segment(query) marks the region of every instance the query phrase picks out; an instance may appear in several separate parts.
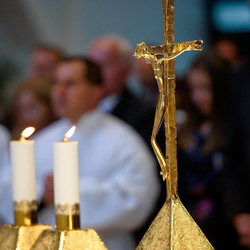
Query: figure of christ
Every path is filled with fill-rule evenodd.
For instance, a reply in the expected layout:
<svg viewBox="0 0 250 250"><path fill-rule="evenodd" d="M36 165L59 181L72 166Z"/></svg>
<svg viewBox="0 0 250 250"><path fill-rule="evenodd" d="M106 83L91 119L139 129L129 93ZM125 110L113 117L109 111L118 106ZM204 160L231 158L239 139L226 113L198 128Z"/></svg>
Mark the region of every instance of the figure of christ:
<svg viewBox="0 0 250 250"><path fill-rule="evenodd" d="M168 158L164 156L156 140L157 135L164 119L164 116L167 109L167 102L168 98L165 83L163 79L163 62L175 59L175 58L186 51L195 50L201 50L201 45L204 43L200 40L197 41L184 43L180 44L172 44L165 46L157 46L147 47L144 42L138 44L136 48L134 56L137 58L143 57L146 62L151 64L154 72L155 79L156 79L159 91L159 96L156 108L156 110L153 129L151 139L151 143L156 156L161 168L161 174L164 180L166 180L169 173L168 168ZM162 55L163 57L158 58L157 55Z"/></svg>

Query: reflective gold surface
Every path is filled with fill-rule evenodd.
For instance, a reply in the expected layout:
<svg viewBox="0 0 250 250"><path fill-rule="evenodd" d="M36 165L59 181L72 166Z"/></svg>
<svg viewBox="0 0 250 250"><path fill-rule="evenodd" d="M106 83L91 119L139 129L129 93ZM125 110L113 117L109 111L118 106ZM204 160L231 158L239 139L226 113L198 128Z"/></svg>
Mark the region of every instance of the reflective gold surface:
<svg viewBox="0 0 250 250"><path fill-rule="evenodd" d="M50 226L37 225L33 226L20 226L22 227L17 226L3 225L0 229L0 249L3 250L30 250L32 246L35 242L43 230L51 228Z"/></svg>
<svg viewBox="0 0 250 250"><path fill-rule="evenodd" d="M162 179L167 181L167 200L163 207L153 222L140 243L136 249L139 250L156 250L160 249L169 250L212 250L213 248L202 232L182 204L179 199L177 191L178 183L176 144L176 129L175 114L176 110L175 103L175 58L187 51L202 51L203 40L197 40L190 42L175 44L174 37L174 0L162 0L163 8L163 16L164 26L163 30L164 36L164 45L147 47L144 42L137 45L134 56L138 58L142 57L147 63L151 63L157 83L159 91L159 97L156 110L153 129L151 139L151 143L161 168ZM161 151L155 139L164 120L166 143L166 157Z"/></svg>
<svg viewBox="0 0 250 250"><path fill-rule="evenodd" d="M214 249L184 207L178 197L173 197L167 200L159 213L144 236L142 240L138 246L137 246L136 250L159 250L192 250L212 250Z"/></svg>
<svg viewBox="0 0 250 250"><path fill-rule="evenodd" d="M37 211L38 207L37 202L36 200L31 201L23 200L19 202L16 202L15 200L14 205L15 225L18 226L25 226L36 225L37 223Z"/></svg>
<svg viewBox="0 0 250 250"><path fill-rule="evenodd" d="M155 46L147 47L145 43L143 42L137 45L134 55L135 57L139 58L143 57L146 62L151 64L153 68L155 77L157 81L159 92L159 97L156 109L155 117L151 141L156 156L161 168L161 173L163 176L163 180L169 178L169 194L173 193L177 194L177 178L176 145L175 147L176 140L175 117L175 78L174 59L185 51L198 50L198 51L202 50L201 45L203 44L202 40L195 40L197 41L183 43L175 45L173 44L167 44L163 46ZM165 118L167 156L165 157L161 151L156 141L156 137L164 119ZM160 54L159 50L163 52L161 58L156 57ZM154 54L155 50L158 53Z"/></svg>
<svg viewBox="0 0 250 250"><path fill-rule="evenodd" d="M61 215L56 214L56 229L59 230L69 230L80 229L80 219L79 215Z"/></svg>
<svg viewBox="0 0 250 250"><path fill-rule="evenodd" d="M203 40L198 40L176 44L174 44L174 0L163 0L164 39L164 45L147 47L144 42L138 44L135 51L134 56L138 58L143 58L147 63L151 63L158 86L159 92L159 97L156 110L152 135L151 139L151 143L161 168L161 173L163 176L163 180L167 180L167 190L168 198L173 195L177 195L177 184L178 176L177 169L176 146L176 133L175 110L175 58L187 51L202 51ZM166 157L161 151L156 141L156 137L164 120L165 125L166 145Z"/></svg>
<svg viewBox="0 0 250 250"><path fill-rule="evenodd" d="M107 250L107 249L95 231L90 229L91 230L77 230L67 231L51 230L47 230L43 231L43 232L37 240L33 247L30 249L35 250L76 250Z"/></svg>
<svg viewBox="0 0 250 250"><path fill-rule="evenodd" d="M80 229L80 216L79 205L78 203L72 205L68 203L67 204L61 205L62 204L58 204L55 206L56 222L56 229L59 230L69 230Z"/></svg>

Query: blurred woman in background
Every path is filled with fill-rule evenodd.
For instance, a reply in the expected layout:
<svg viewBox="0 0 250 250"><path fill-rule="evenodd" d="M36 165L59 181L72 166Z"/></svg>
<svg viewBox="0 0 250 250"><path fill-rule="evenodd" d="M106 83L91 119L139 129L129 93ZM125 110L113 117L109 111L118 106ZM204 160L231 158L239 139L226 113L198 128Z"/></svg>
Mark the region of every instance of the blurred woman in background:
<svg viewBox="0 0 250 250"><path fill-rule="evenodd" d="M11 116L10 120L11 130L12 139L19 139L22 131L27 127L31 126L35 127L36 131L35 132L39 131L54 121L55 121L55 116L52 107L50 95L51 89L51 82L45 79L37 78L32 78L18 85L14 92L11 102Z"/></svg>
<svg viewBox="0 0 250 250"><path fill-rule="evenodd" d="M225 247L223 240L223 231L221 231L223 222L221 210L220 197L221 174L223 167L223 152L225 145L225 130L227 122L227 116L229 92L231 77L230 69L227 63L210 52L199 58L190 69L186 78L188 90L188 96L190 100L190 110L188 110L188 119L184 126L178 131L178 159L180 188L179 192L182 200L187 209L216 249L231 249ZM219 244L223 241L223 247Z"/></svg>

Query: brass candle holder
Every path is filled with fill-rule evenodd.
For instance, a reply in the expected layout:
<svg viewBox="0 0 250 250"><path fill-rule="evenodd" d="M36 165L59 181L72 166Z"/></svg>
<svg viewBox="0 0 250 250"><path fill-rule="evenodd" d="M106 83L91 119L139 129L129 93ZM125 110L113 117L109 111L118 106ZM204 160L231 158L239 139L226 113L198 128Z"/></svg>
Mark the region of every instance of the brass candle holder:
<svg viewBox="0 0 250 250"><path fill-rule="evenodd" d="M14 202L14 206L15 224L17 226L27 226L36 225L38 221L37 216L37 212L38 208L37 201L35 200L31 201L23 200L20 202Z"/></svg>
<svg viewBox="0 0 250 250"><path fill-rule="evenodd" d="M55 249L66 250L75 250L79 249L84 250L107 250L107 249L96 232L92 229L86 230L80 230L80 221L79 204L69 205L71 204L60 205L56 205L55 211L56 215L56 230L44 230L40 235L35 243L31 249L34 250L42 250L46 249L50 250Z"/></svg>
<svg viewBox="0 0 250 250"><path fill-rule="evenodd" d="M29 201L24 200L20 202L14 202L15 226L9 225L3 225L0 229L0 250L30 250L32 246L43 231L43 230L51 228L50 226L46 225L37 225L37 201L33 201L29 202Z"/></svg>
<svg viewBox="0 0 250 250"><path fill-rule="evenodd" d="M68 204L62 205L60 204L56 205L55 209L56 219L56 229L59 230L75 230L80 229L80 218L79 203L72 205Z"/></svg>

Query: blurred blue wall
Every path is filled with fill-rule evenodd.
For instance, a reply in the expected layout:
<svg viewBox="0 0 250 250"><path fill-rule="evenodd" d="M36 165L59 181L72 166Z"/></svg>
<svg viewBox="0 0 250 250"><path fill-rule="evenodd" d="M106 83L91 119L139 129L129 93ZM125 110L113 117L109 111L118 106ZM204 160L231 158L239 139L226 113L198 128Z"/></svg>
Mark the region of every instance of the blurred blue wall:
<svg viewBox="0 0 250 250"><path fill-rule="evenodd" d="M24 72L27 65L29 52L32 46L38 42L43 42L57 44L63 47L69 53L84 53L88 44L94 39L102 35L109 33L115 33L125 37L131 42L134 48L138 42L144 41L148 43L157 45L162 44L163 37L162 32L162 0L92 0L44 0L40 1L28 0L12 0L12 7L9 0L0 0L3 4L0 13L10 11L14 8L17 14L4 17L0 17L0 45L0 50L4 51L9 57L13 57L22 67ZM209 41L206 17L205 0L175 0L175 20L176 42L187 41L197 39L204 39L206 47ZM185 73L190 63L200 52L189 52L177 59L176 68L179 75ZM15 33L15 30L25 30L29 33L21 33L18 37L10 33Z"/></svg>

